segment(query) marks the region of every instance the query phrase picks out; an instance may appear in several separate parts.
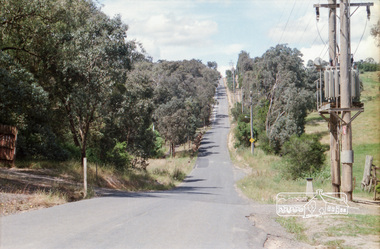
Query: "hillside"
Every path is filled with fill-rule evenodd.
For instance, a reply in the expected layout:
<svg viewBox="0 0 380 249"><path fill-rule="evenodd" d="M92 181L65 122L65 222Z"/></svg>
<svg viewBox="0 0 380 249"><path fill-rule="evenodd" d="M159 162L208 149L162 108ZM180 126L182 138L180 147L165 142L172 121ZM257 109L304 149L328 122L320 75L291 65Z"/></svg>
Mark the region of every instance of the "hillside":
<svg viewBox="0 0 380 249"><path fill-rule="evenodd" d="M378 124L380 115L380 96L379 91L380 83L378 77L378 72L367 72L360 75L360 78L363 83L363 92L362 90L361 100L364 104L364 112L359 115L353 122L353 144L354 156L353 175L356 180L354 192L354 196L361 196L372 197L372 194L368 195L360 190L360 184L363 174L366 155L372 155L374 158L373 165L380 166L380 128ZM327 122L320 117L317 112L312 112L307 118L306 133L317 133L322 135L321 140L323 144L329 145L329 136ZM326 165L329 165L330 157L329 153L327 152L327 156Z"/></svg>

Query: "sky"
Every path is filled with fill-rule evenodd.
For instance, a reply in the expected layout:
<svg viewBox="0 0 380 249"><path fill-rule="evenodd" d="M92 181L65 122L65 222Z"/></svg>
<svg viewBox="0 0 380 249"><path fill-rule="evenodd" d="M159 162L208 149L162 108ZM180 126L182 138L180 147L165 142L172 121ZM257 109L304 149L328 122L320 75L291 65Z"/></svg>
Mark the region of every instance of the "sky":
<svg viewBox="0 0 380 249"><path fill-rule="evenodd" d="M162 60L183 60L198 59L205 63L209 61L216 61L218 65L218 70L224 75L226 69L230 69L232 65L236 66L239 53L243 50L249 53L251 57L261 56L269 49L279 44L286 44L301 51L305 63L318 57L328 61L328 8L321 8L319 21L316 20L316 14L313 4L326 4L328 0L98 0L104 13L112 17L118 14L129 27L127 34L128 39L140 42L146 51L155 61ZM366 7L360 7L355 11L356 7L351 7L351 49L355 61L364 60L369 57L374 58L378 63L380 59L380 50L370 32L371 28L376 24L380 17L380 0L365 1L360 0L354 2L374 2L375 6L371 7L371 19L367 20ZM339 46L339 33L337 42ZM337 23L339 31L339 19Z"/></svg>

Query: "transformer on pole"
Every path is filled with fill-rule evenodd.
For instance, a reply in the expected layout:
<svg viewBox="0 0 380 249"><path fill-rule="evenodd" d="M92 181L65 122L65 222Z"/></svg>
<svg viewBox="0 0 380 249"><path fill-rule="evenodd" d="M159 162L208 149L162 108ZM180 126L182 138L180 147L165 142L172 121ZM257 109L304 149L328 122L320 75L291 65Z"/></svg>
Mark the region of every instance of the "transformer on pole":
<svg viewBox="0 0 380 249"><path fill-rule="evenodd" d="M369 8L374 3L351 3L347 0L341 0L337 5L336 0L329 0L327 4L315 4L317 19L319 21L319 8L329 8L329 67L324 67L317 59L315 65L319 64L320 74L320 80L317 84L317 108L320 115L329 123L330 135L331 171L333 191L338 193L341 185L341 190L346 194L349 201L352 201L353 182L352 175L352 167L354 160L354 153L352 149L352 134L351 123L360 113L364 111L363 105L360 101L359 72L353 68L353 62L350 45L350 19L351 15L350 6L366 6L368 15L370 14ZM340 55L336 55L336 9L340 8ZM340 172L340 161L342 164L342 183ZM351 117L352 111L356 113ZM324 72L322 77L322 71Z"/></svg>

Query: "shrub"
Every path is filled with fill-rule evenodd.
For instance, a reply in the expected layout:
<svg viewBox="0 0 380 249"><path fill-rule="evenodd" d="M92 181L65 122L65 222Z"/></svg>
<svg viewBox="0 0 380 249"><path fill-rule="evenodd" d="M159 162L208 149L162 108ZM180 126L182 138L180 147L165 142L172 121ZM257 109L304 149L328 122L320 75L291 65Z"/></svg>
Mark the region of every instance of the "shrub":
<svg viewBox="0 0 380 249"><path fill-rule="evenodd" d="M324 153L327 149L326 147L322 145L319 141L319 137L315 135L302 134L301 136L293 135L289 141L285 142L281 152L284 156L285 164L283 169L285 174L292 179L296 179L301 177L310 176L314 173L320 171L322 167L326 157Z"/></svg>
<svg viewBox="0 0 380 249"><path fill-rule="evenodd" d="M112 151L107 153L109 161L118 169L120 170L124 170L130 163L131 161L131 157L127 151L127 144L124 140L124 142L117 142Z"/></svg>
<svg viewBox="0 0 380 249"><path fill-rule="evenodd" d="M274 154L274 150L270 143L270 141L265 132L259 133L258 138L258 139L260 142L259 147L267 154Z"/></svg>
<svg viewBox="0 0 380 249"><path fill-rule="evenodd" d="M245 147L249 147L250 145L250 140L249 142L250 136L250 124L248 123L242 122L238 122L238 124L236 128L235 129L235 136L236 140L235 145L234 143L235 148L243 146Z"/></svg>
<svg viewBox="0 0 380 249"><path fill-rule="evenodd" d="M158 131L154 131L154 146L151 151L151 156L154 158L160 158L164 156L163 145L165 144L165 140L163 139Z"/></svg>
<svg viewBox="0 0 380 249"><path fill-rule="evenodd" d="M242 114L242 104L239 102L237 102L231 110L231 113L235 121L237 121ZM245 112L243 116L249 116L249 113Z"/></svg>
<svg viewBox="0 0 380 249"><path fill-rule="evenodd" d="M247 114L241 113L237 118L237 126L234 131L236 140L235 145L234 143L235 148L240 147L250 147L250 141L249 141L251 137L250 128L250 119L249 114ZM257 129L253 125L253 134L254 138L256 137L257 133Z"/></svg>

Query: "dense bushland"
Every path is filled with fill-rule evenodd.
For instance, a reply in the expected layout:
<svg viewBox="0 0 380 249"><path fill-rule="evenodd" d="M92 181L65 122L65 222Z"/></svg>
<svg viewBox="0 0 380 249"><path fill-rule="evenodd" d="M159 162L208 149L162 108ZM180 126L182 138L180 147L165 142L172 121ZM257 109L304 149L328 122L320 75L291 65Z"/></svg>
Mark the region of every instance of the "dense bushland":
<svg viewBox="0 0 380 249"><path fill-rule="evenodd" d="M111 18L104 14L96 3L90 0L10 0L1 3L0 11L0 123L17 127L19 131L17 147L17 158L65 160L84 157L93 162L111 162L119 168L123 168L136 162L136 158L147 158L162 155L160 148L165 140L170 143L173 157L175 145L193 139L197 128L208 123L216 85L220 77L215 61L204 64L198 60L168 62L164 61L153 62L138 42L127 39L128 26L122 22L119 15Z"/></svg>
<svg viewBox="0 0 380 249"><path fill-rule="evenodd" d="M317 146L314 138L304 136L305 119L308 113L313 109L315 100L314 94L315 84L315 80L319 78L318 74L312 63L308 63L307 67L304 66L301 53L296 49L292 49L284 45L278 45L266 51L261 57L251 58L247 52L242 51L239 55L235 73L238 75L238 85L243 93L243 103L239 103L232 110L233 117L237 122L237 126L235 130L236 146L249 146L250 130L249 118L250 98L252 98L252 105L254 137L261 149L268 153L281 154L286 155L289 165L295 165L287 167L296 178L307 172L319 170L324 159L323 154L324 150ZM301 148L305 147L305 153L316 153L319 157L314 165L308 165L304 163L300 163L300 158L297 159L292 152L296 152L296 143L300 143ZM241 113L241 104L245 105L246 113ZM297 164L298 169L293 172L293 167ZM298 170L302 169L302 173L298 174ZM227 72L228 76L232 72Z"/></svg>

